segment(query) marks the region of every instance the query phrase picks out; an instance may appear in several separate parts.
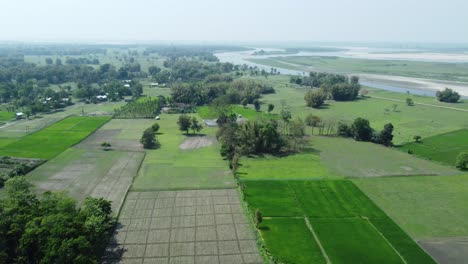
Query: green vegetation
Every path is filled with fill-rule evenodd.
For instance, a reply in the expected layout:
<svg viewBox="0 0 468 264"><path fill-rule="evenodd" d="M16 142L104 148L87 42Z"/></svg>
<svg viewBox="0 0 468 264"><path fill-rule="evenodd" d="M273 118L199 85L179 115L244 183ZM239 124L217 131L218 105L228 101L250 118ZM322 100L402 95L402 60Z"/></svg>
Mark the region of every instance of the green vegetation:
<svg viewBox="0 0 468 264"><path fill-rule="evenodd" d="M437 91L436 96L439 101L443 102L452 103L457 103L461 96L456 92L451 89L447 88L445 88L445 89L441 91Z"/></svg>
<svg viewBox="0 0 468 264"><path fill-rule="evenodd" d="M312 220L312 224L316 233L325 249L332 263L405 263L393 249L390 245L369 222L363 219L342 218L340 219L318 219ZM435 263L433 261L424 263Z"/></svg>
<svg viewBox="0 0 468 264"><path fill-rule="evenodd" d="M97 263L101 257L112 233L114 225L114 220L111 216L111 203L101 198L86 198L82 206L78 209L75 201L60 192L47 192L38 198L31 190L32 186L22 177L16 177L6 182L6 197L0 200L0 246L0 263L15 263L19 262L32 263Z"/></svg>
<svg viewBox="0 0 468 264"><path fill-rule="evenodd" d="M408 143L399 148L403 151L414 154L414 155L436 161L446 164L454 166L457 158L458 154L464 151L468 151L468 129L464 129L455 131L421 139L415 142Z"/></svg>
<svg viewBox="0 0 468 264"><path fill-rule="evenodd" d="M222 188L236 186L232 175L227 169L227 163L220 158L219 153L219 145L217 144L201 148L195 148L181 149L179 145L185 141L190 141L193 137L187 137L178 132L178 127L177 122L179 115L169 115L163 114L158 122L161 127L158 133L158 139L161 144L161 148L154 150L147 150L145 157L131 190L183 189L204 188ZM211 137L216 131L211 128L205 129L206 137Z"/></svg>
<svg viewBox="0 0 468 264"><path fill-rule="evenodd" d="M466 199L468 199L468 175L462 176L429 176L407 177L395 177L368 179L357 179L353 180L363 191L397 223L407 232L412 236L420 240L431 238L446 237L461 237L468 236L468 223L464 220L468 218L468 212L466 209Z"/></svg>
<svg viewBox="0 0 468 264"><path fill-rule="evenodd" d="M392 60L376 60L319 56L292 56L288 57L278 57L263 59L249 59L249 61L260 64L267 65L273 67L304 71L308 66L315 70L348 73L348 72L402 76L454 81L466 81L468 69L468 63L453 63L431 62Z"/></svg>
<svg viewBox="0 0 468 264"><path fill-rule="evenodd" d="M311 235L303 219L285 218L265 219L260 228L261 233L269 252L280 261L286 263L326 263L315 240Z"/></svg>
<svg viewBox="0 0 468 264"><path fill-rule="evenodd" d="M0 156L8 156L28 158L50 159L70 147L78 143L105 123L111 118L107 116L103 117L82 117L72 116L65 119L37 132L33 133L0 148Z"/></svg>
<svg viewBox="0 0 468 264"><path fill-rule="evenodd" d="M159 113L163 105L161 101L156 98L150 98L140 99L127 104L119 108L115 109L114 118L152 118L156 117Z"/></svg>
<svg viewBox="0 0 468 264"><path fill-rule="evenodd" d="M295 252L296 247L303 247L307 245L297 244L308 240L307 246L312 248L302 253L306 257L318 257L318 250L314 238L314 231L328 258L335 263L348 263L350 259L354 263L404 263L400 256L407 262L416 263L435 263L432 259L404 232L359 189L349 180L311 180L307 181L291 180L265 180L251 181L243 181L245 198L252 213L256 210L260 210L264 216L264 222L259 228L266 245L273 257L282 260L291 260L291 252ZM285 236L289 230L295 231L302 230L300 235L295 235L286 240ZM311 228L307 227L300 217L304 217L306 221L310 221ZM300 262L298 257L296 263L310 263Z"/></svg>
<svg viewBox="0 0 468 264"><path fill-rule="evenodd" d="M238 116L239 115L249 120L254 120L258 118L269 119L276 119L279 117L273 114L262 112L258 112L253 109L248 107L244 107L237 105L229 106L226 115L234 114ZM197 106L197 111L201 118L206 119L215 119L219 117L219 113L214 107L206 106Z"/></svg>
<svg viewBox="0 0 468 264"><path fill-rule="evenodd" d="M10 121L11 120L15 118L15 116L13 112L5 111L0 111L0 122Z"/></svg>
<svg viewBox="0 0 468 264"><path fill-rule="evenodd" d="M44 161L37 159L20 159L8 157L2 157L0 160L0 189L4 186L5 181L6 181L10 178L24 175L40 165Z"/></svg>

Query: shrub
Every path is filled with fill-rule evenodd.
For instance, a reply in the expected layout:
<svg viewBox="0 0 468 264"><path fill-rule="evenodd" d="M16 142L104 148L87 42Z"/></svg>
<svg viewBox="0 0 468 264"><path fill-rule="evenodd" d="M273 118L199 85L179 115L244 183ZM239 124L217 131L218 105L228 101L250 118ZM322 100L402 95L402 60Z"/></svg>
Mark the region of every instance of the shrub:
<svg viewBox="0 0 468 264"><path fill-rule="evenodd" d="M352 137L353 135L352 127L347 124L340 122L339 121L337 128L337 133L339 136L346 137Z"/></svg>
<svg viewBox="0 0 468 264"><path fill-rule="evenodd" d="M256 209L255 214L255 223L257 227L258 228L261 223L262 223L263 219L261 211L258 209Z"/></svg>
<svg viewBox="0 0 468 264"><path fill-rule="evenodd" d="M161 126L157 123L153 124L151 128L152 128L152 130L156 133L159 131L160 127Z"/></svg>
<svg viewBox="0 0 468 264"><path fill-rule="evenodd" d="M412 138L416 141L414 142L420 142L422 138L421 136L417 135L416 135Z"/></svg>
<svg viewBox="0 0 468 264"><path fill-rule="evenodd" d="M326 98L326 95L322 89L312 89L308 91L307 92L304 97L307 106L315 108L322 106Z"/></svg>
<svg viewBox="0 0 468 264"><path fill-rule="evenodd" d="M446 88L442 91L437 91L436 94L437 99L442 102L455 103L460 99L460 95L456 92L451 89L447 88Z"/></svg>
<svg viewBox="0 0 468 264"><path fill-rule="evenodd" d="M147 128L143 133L142 137L140 141L145 149L153 149L159 147L159 143L156 138L156 136L154 130L150 127L151 128Z"/></svg>
<svg viewBox="0 0 468 264"><path fill-rule="evenodd" d="M468 169L468 152L462 152L458 154L456 161L456 167L462 170L464 170Z"/></svg>
<svg viewBox="0 0 468 264"><path fill-rule="evenodd" d="M356 99L359 94L360 86L359 84L341 83L339 83L332 86L331 87L330 92L331 94L333 99L337 101L351 101Z"/></svg>

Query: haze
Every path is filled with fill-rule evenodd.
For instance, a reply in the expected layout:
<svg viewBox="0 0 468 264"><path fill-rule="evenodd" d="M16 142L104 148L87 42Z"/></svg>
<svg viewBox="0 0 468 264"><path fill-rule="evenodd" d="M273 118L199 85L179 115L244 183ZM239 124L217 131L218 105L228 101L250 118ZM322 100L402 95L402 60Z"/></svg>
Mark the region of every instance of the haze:
<svg viewBox="0 0 468 264"><path fill-rule="evenodd" d="M0 40L9 41L113 41L124 42L153 41L220 41L225 42L260 41L345 41L440 42L457 43L468 42L468 17L465 12L468 8L468 1L462 0L434 1L399 0L389 1L361 0L338 0L324 1L310 0L268 1L264 0L254 1L241 0L233 1L205 0L194 1L103 0L95 1L87 0L17 0L2 2L0 21Z"/></svg>

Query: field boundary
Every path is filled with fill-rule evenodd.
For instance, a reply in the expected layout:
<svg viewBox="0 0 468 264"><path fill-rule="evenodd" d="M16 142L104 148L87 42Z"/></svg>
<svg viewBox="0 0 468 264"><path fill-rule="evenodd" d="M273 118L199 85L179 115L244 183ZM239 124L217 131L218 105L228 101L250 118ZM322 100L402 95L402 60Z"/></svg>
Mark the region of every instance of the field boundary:
<svg viewBox="0 0 468 264"><path fill-rule="evenodd" d="M321 252L325 259L327 264L331 264L332 263L329 258L329 257L320 241L313 228L313 227L310 222L306 216L303 217L303 218L305 222L308 229L309 229L313 236L316 242L319 247Z"/></svg>
<svg viewBox="0 0 468 264"><path fill-rule="evenodd" d="M468 110L454 107L444 106L435 105L431 104L421 103L414 102L415 105L419 105L433 107L445 109L450 110L465 112L468 112ZM404 100L395 99L391 98L387 98L378 96L373 96L373 95L368 97L373 98L384 100L393 101L397 102L406 103Z"/></svg>
<svg viewBox="0 0 468 264"><path fill-rule="evenodd" d="M382 233L378 229L378 228L374 226L374 224L370 221L368 217L362 217L362 219L366 220L377 233L385 240L396 253L402 260L405 264L408 264L406 260L404 258L399 252ZM416 244L416 241L415 242Z"/></svg>

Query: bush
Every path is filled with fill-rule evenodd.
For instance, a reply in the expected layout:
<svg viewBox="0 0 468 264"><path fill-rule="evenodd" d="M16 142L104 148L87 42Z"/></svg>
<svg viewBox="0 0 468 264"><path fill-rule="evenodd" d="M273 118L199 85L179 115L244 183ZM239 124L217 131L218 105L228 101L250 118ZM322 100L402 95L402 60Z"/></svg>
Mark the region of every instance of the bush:
<svg viewBox="0 0 468 264"><path fill-rule="evenodd" d="M418 135L416 135L412 138L416 141L414 142L418 142L419 143L421 141L422 137Z"/></svg>
<svg viewBox="0 0 468 264"><path fill-rule="evenodd" d="M462 152L458 154L456 161L456 167L462 170L464 170L468 169L468 152Z"/></svg>
<svg viewBox="0 0 468 264"><path fill-rule="evenodd" d="M307 106L315 108L322 106L326 98L326 95L322 89L312 89L308 91L307 92L304 97Z"/></svg>
<svg viewBox="0 0 468 264"><path fill-rule="evenodd" d="M368 120L363 118L356 118L354 122L351 127L353 134L354 139L358 141L371 141L373 135L373 131Z"/></svg>
<svg viewBox="0 0 468 264"><path fill-rule="evenodd" d="M447 88L446 88L442 91L437 91L436 94L437 99L442 102L455 103L460 99L460 95L456 92L451 89Z"/></svg>
<svg viewBox="0 0 468 264"><path fill-rule="evenodd" d="M151 126L150 128L147 128L143 133L142 137L140 141L145 149L153 149L159 147L159 143L156 138L156 136L154 131Z"/></svg>
<svg viewBox="0 0 468 264"><path fill-rule="evenodd" d="M353 135L352 127L347 124L340 122L339 121L337 129L337 133L339 136L346 137L352 137Z"/></svg>
<svg viewBox="0 0 468 264"><path fill-rule="evenodd" d="M156 133L159 131L160 127L161 126L157 123L153 124L151 128L152 128L152 130Z"/></svg>
<svg viewBox="0 0 468 264"><path fill-rule="evenodd" d="M257 227L258 228L261 223L262 223L263 219L261 211L258 209L256 209L255 214L255 223Z"/></svg>
<svg viewBox="0 0 468 264"><path fill-rule="evenodd" d="M351 101L356 99L359 94L360 86L359 84L341 83L339 83L332 86L331 87L330 92L331 94L333 99L337 101Z"/></svg>

